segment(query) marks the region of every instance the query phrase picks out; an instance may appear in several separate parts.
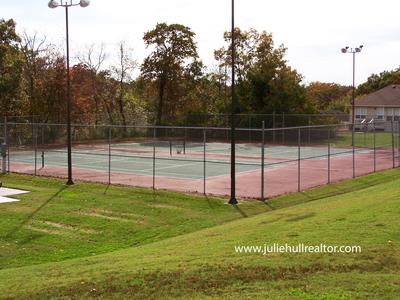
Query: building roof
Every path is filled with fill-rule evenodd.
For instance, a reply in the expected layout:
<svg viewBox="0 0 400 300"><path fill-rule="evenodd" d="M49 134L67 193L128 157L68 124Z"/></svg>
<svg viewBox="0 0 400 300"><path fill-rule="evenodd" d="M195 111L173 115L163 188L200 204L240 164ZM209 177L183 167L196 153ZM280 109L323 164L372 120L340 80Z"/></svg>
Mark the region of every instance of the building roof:
<svg viewBox="0 0 400 300"><path fill-rule="evenodd" d="M400 107L400 85L393 84L367 95L355 100L355 106L361 106L384 107Z"/></svg>

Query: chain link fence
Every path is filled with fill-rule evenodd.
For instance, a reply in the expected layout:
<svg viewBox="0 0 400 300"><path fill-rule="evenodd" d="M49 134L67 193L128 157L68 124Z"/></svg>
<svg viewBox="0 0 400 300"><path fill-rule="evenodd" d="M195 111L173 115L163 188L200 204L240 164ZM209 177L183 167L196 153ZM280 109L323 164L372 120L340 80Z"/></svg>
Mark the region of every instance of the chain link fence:
<svg viewBox="0 0 400 300"><path fill-rule="evenodd" d="M263 200L276 195L292 192L370 173L400 166L400 122L393 122L362 124L341 124L269 128L264 120L257 128L238 127L236 131L236 158L235 162L237 195L242 198L258 198ZM112 184L119 184L187 192L229 196L231 159L230 154L230 128L218 127L130 126L102 125L72 125L72 155L74 179ZM6 120L1 124L3 135L3 172L12 172L65 178L67 173L66 125L35 122L10 122Z"/></svg>

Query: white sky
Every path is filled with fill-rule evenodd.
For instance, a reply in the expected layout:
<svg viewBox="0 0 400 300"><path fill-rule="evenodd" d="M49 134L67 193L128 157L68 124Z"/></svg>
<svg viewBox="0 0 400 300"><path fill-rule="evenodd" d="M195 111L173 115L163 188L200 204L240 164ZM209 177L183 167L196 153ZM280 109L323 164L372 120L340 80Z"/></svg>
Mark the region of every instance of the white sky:
<svg viewBox="0 0 400 300"><path fill-rule="evenodd" d="M362 53L357 55L356 82L361 83L371 74L400 67L400 23L399 18L400 0L352 0L306 0L302 1L290 0L269 1L265 0L236 0L236 26L244 29L255 28L273 33L276 46L282 43L288 48L287 57L290 65L298 70L305 78L305 82L315 81L336 82L350 85L352 80L352 59L350 54L345 55L340 52L341 48L347 45L353 47L363 44L365 47ZM200 57L210 68L213 64L213 50L223 46L222 33L230 28L230 0L150 0L144 1L130 0L93 0L88 8L73 7L70 11L71 56L76 55L80 49L91 44L105 44L111 58L119 41L125 40L134 51L133 55L140 63L147 53L142 40L143 33L153 28L157 22L180 23L191 28L196 34ZM47 7L47 0L0 0L0 18L12 18L17 21L18 30L37 31L46 35L50 42L63 45L65 25L64 11L60 8L52 10Z"/></svg>

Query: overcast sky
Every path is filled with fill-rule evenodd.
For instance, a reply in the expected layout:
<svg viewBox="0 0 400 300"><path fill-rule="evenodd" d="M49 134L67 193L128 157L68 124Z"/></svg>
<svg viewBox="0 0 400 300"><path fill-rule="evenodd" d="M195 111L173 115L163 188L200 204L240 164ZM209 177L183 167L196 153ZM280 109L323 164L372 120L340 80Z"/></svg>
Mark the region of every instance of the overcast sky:
<svg viewBox="0 0 400 300"><path fill-rule="evenodd" d="M255 28L273 33L276 46L282 43L288 48L287 57L290 65L304 76L307 83L313 81L335 82L350 85L352 80L352 58L350 54L343 55L339 50L345 46L355 47L361 44L365 45L363 52L357 55L356 70L356 80L358 84L366 80L369 75L400 67L400 0L352 0L281 0L277 1L259 0L236 0L236 25L243 29ZM73 7L70 12L71 55L75 55L85 46L104 43L111 57L117 43L123 39L135 50L133 55L139 62L146 56L147 52L142 41L143 33L153 28L157 22L180 23L191 28L195 32L201 59L211 68L213 64L213 50L223 46L222 34L230 28L230 0L147 0L143 1L131 0L93 0L88 8ZM47 6L47 0L0 0L0 18L13 18L17 23L18 31L26 30L30 32L37 31L46 35L49 42L63 44L65 24L64 11L60 8L51 10Z"/></svg>

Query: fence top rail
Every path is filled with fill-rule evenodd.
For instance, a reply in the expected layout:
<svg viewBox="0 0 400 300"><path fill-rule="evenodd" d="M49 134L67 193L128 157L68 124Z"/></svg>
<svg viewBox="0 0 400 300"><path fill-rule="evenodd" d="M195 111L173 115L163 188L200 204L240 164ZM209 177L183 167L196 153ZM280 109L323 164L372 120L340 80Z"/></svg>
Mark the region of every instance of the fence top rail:
<svg viewBox="0 0 400 300"><path fill-rule="evenodd" d="M349 116L349 114L347 113L335 113L307 114L300 114L280 113L258 114L253 114L255 113L250 114L244 113L237 113L239 114L235 114L235 116L274 116L281 115L290 116L309 117L318 117L337 116ZM187 116L231 116L231 114L227 113L224 113L220 114L190 114Z"/></svg>
<svg viewBox="0 0 400 300"><path fill-rule="evenodd" d="M116 125L94 124L71 124L72 127L76 127L103 128L113 128L142 129L162 129L193 130L214 130L229 131L232 129L229 127L212 127L190 126L170 126L136 125ZM265 132L274 131L290 130L303 129L317 129L339 127L344 127L354 125L361 125L358 123L353 124L349 123L344 123L342 124L316 125L306 126L286 127L272 128L268 128L264 129ZM11 122L7 125L14 125L37 126L51 126L66 127L68 124L58 123L33 123L27 122L23 123L17 122ZM247 131L260 132L264 130L261 128L236 128L237 131Z"/></svg>

